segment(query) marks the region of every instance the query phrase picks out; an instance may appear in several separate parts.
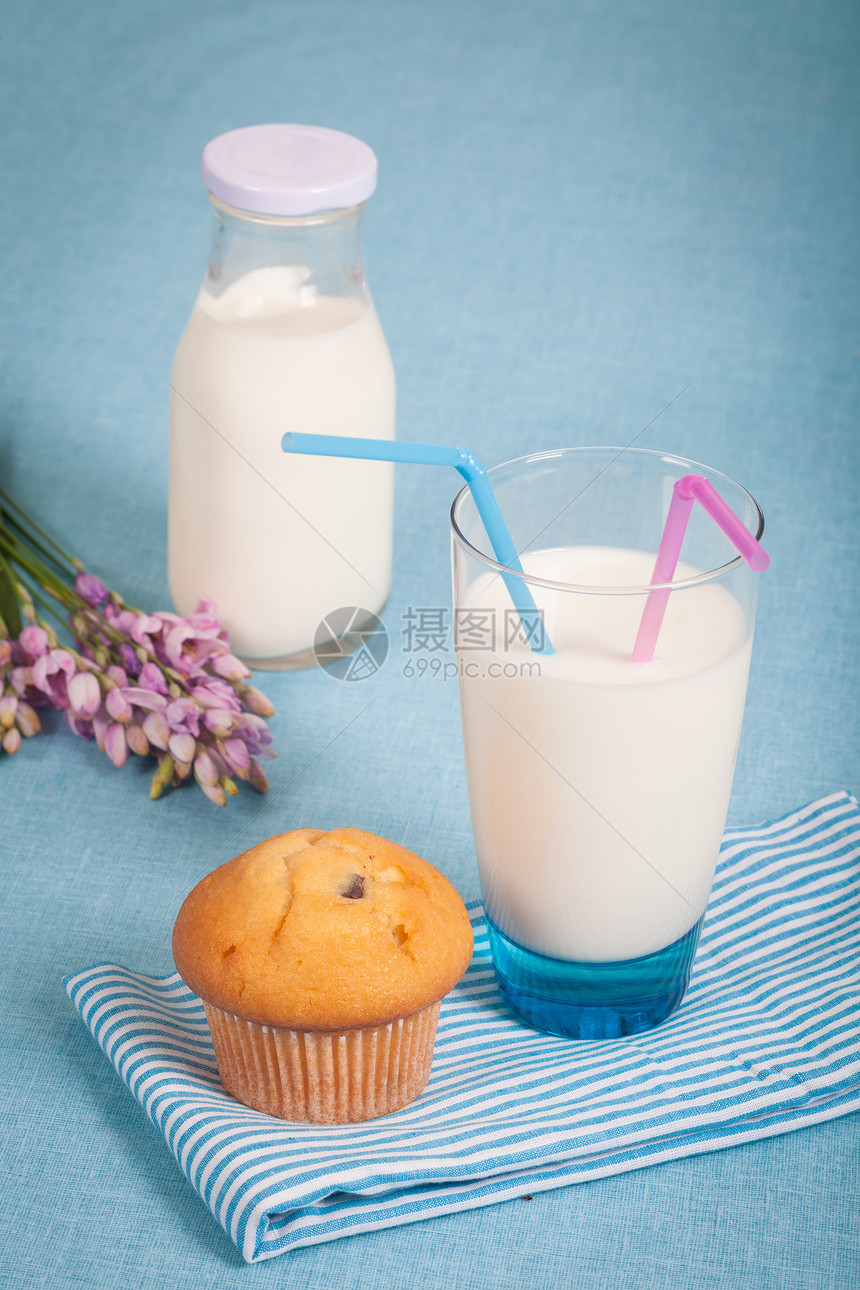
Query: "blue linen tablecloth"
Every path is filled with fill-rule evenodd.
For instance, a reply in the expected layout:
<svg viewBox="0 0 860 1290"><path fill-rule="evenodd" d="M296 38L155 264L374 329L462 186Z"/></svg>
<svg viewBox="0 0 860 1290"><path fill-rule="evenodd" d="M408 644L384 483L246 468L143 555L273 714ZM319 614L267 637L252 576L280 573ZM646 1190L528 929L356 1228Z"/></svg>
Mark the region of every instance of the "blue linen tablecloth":
<svg viewBox="0 0 860 1290"><path fill-rule="evenodd" d="M364 219L367 272L398 375L398 436L411 441L464 442L488 465L531 451L596 441L675 451L740 479L763 506L772 568L762 577L750 689L729 817L731 828L779 818L840 788L860 790L860 593L857 496L860 410L860 181L858 166L860 11L846 0L437 0L224 0L220 3L7 0L0 43L3 307L0 311L0 482L110 584L147 609L169 608L165 556L168 398L172 356L205 269L211 215L198 179L199 150L216 133L255 121L310 121L364 137L380 157L380 183ZM57 720L0 765L2 1063L0 1133L6 1221L0 1241L2 1287L197 1290L202 1286L366 1287L576 1290L855 1290L860 1276L857 1113L797 1131L488 1206L312 1246L249 1269L194 1192L63 994L59 979L107 958L151 978L171 973L170 930L183 896L209 868L266 836L295 827L361 826L404 843L442 868L469 902L479 895L463 771L456 690L446 669L413 665L451 662L447 511L455 488L447 473L397 469L394 584L384 615L392 649L379 675L351 686L315 671L256 677L277 708L270 795L241 794L221 812L190 787L151 804L138 760L119 771ZM418 649L409 629L421 610L442 616L438 650Z"/></svg>

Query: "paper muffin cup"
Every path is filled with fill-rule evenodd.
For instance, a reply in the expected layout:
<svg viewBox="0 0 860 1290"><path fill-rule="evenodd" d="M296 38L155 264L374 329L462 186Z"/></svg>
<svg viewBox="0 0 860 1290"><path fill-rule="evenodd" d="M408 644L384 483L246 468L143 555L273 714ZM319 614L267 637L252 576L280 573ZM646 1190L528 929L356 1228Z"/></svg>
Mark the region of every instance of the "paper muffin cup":
<svg viewBox="0 0 860 1290"><path fill-rule="evenodd" d="M253 1023L204 1002L222 1086L233 1096L250 1107L287 1121L332 1124L358 1122L389 1114L417 1099L429 1079L440 1006L439 1000L414 1015L383 1025L340 1031L302 1031Z"/></svg>

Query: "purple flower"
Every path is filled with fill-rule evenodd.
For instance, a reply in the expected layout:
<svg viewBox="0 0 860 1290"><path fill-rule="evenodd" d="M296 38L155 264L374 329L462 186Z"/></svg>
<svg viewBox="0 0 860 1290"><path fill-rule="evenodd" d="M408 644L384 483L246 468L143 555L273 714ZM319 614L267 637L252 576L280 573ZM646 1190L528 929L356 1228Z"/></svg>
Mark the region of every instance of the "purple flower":
<svg viewBox="0 0 860 1290"><path fill-rule="evenodd" d="M197 773L197 764L195 760L194 774L196 780L204 794L214 803L219 806L226 806L227 799L227 795L223 787L216 781L215 785L204 781Z"/></svg>
<svg viewBox="0 0 860 1290"><path fill-rule="evenodd" d="M222 647L217 642L197 634L190 623L183 621L170 628L163 641L164 652L170 665L178 671L187 674L194 672L209 658L212 653Z"/></svg>
<svg viewBox="0 0 860 1290"><path fill-rule="evenodd" d="M196 750L196 740L190 733L171 733L168 742L168 748L175 762L190 765L194 758Z"/></svg>
<svg viewBox="0 0 860 1290"><path fill-rule="evenodd" d="M164 696L168 696L168 685L163 673L159 667L153 663L147 662L141 668L137 679L138 685L142 688Z"/></svg>
<svg viewBox="0 0 860 1290"><path fill-rule="evenodd" d="M12 687L17 695L27 699L29 703L37 707L44 707L49 706L49 701L45 693L34 684L33 671L32 666L17 666L12 669L10 676Z"/></svg>
<svg viewBox="0 0 860 1290"><path fill-rule="evenodd" d="M113 763L118 768L124 766L128 757L128 746L124 727L121 723L114 722L108 726L105 739L105 750Z"/></svg>
<svg viewBox="0 0 860 1290"><path fill-rule="evenodd" d="M240 660L228 652L219 654L212 658L211 665L214 671L220 676L228 680L241 680L250 676L251 672Z"/></svg>
<svg viewBox="0 0 860 1290"><path fill-rule="evenodd" d="M230 738L219 742L219 750L230 768L239 778L245 779L249 778L250 764L250 756L247 745L239 738Z"/></svg>
<svg viewBox="0 0 860 1290"><path fill-rule="evenodd" d="M33 662L47 653L49 648L49 642L47 632L42 628L32 624L25 627L20 633L19 642L28 657L28 661Z"/></svg>
<svg viewBox="0 0 860 1290"><path fill-rule="evenodd" d="M199 728L200 708L191 698L180 698L170 703L165 710L165 715L172 728L179 733L184 733L188 730L196 738L199 734Z"/></svg>
<svg viewBox="0 0 860 1290"><path fill-rule="evenodd" d="M69 681L76 671L76 663L73 655L66 650L52 649L35 660L32 671L33 685L45 695L52 706L62 709L68 705L67 687Z"/></svg>
<svg viewBox="0 0 860 1290"><path fill-rule="evenodd" d="M219 773L211 755L206 749L201 747L194 761L194 770L195 778L201 787L216 787L219 783Z"/></svg>
<svg viewBox="0 0 860 1290"><path fill-rule="evenodd" d="M94 715L92 719L93 736L100 751L105 751L107 731L111 723L103 703Z"/></svg>
<svg viewBox="0 0 860 1290"><path fill-rule="evenodd" d="M241 724L237 724L236 733L248 746L250 752L257 756L272 758L277 754L267 746L272 743L273 737L264 720L249 713L243 713Z"/></svg>
<svg viewBox="0 0 860 1290"><path fill-rule="evenodd" d="M213 640L218 639L226 642L227 637L215 612L212 601L205 597L199 597L195 612L189 615L188 621L199 638Z"/></svg>
<svg viewBox="0 0 860 1290"><path fill-rule="evenodd" d="M41 731L41 724L37 713L29 703L19 699L15 715L15 722L21 733L26 739Z"/></svg>
<svg viewBox="0 0 860 1290"><path fill-rule="evenodd" d="M126 687L123 692L128 701L136 706L153 711L163 711L167 706L167 700L163 695L141 687Z"/></svg>
<svg viewBox="0 0 860 1290"><path fill-rule="evenodd" d="M122 666L130 676L136 676L141 669L141 663L135 649L129 644L125 643L121 643L118 648L118 653Z"/></svg>
<svg viewBox="0 0 860 1290"><path fill-rule="evenodd" d="M154 711L148 713L143 722L142 727L144 733L150 744L166 752L171 732L169 724L163 713Z"/></svg>
<svg viewBox="0 0 860 1290"><path fill-rule="evenodd" d="M225 738L232 734L236 724L236 715L228 709L218 708L207 708L203 715L203 722L206 728L220 738Z"/></svg>
<svg viewBox="0 0 860 1290"><path fill-rule="evenodd" d="M126 737L130 750L139 756L145 756L149 753L150 749L149 741L146 736L142 727L131 721L126 727Z"/></svg>
<svg viewBox="0 0 860 1290"><path fill-rule="evenodd" d="M250 785L257 791L261 793L266 793L269 787L267 778L264 772L257 762L252 757L250 765Z"/></svg>
<svg viewBox="0 0 860 1290"><path fill-rule="evenodd" d="M198 685L191 689L191 697L204 708L225 708L238 713L242 711L242 705L233 688L225 681L215 677L207 678L205 685Z"/></svg>
<svg viewBox="0 0 860 1290"><path fill-rule="evenodd" d="M75 734L85 739L93 740L95 737L92 721L80 718L70 706L65 710L64 715L67 723Z"/></svg>
<svg viewBox="0 0 860 1290"><path fill-rule="evenodd" d="M75 716L88 721L98 709L102 701L101 690L95 675L88 671L77 671L69 682L67 689L69 705Z"/></svg>
<svg viewBox="0 0 860 1290"><path fill-rule="evenodd" d="M220 785L218 767L215 763L214 758L205 748L201 748L195 759L195 778L209 800L214 802L218 806L227 806L227 794Z"/></svg>
<svg viewBox="0 0 860 1290"><path fill-rule="evenodd" d="M96 576L82 571L75 579L74 588L77 594L91 606L96 607L108 597L108 589Z"/></svg>
<svg viewBox="0 0 860 1290"><path fill-rule="evenodd" d="M116 688L109 691L106 696L105 703L108 714L116 721L124 724L130 721L134 714L132 705L128 698L128 690Z"/></svg>
<svg viewBox="0 0 860 1290"><path fill-rule="evenodd" d="M38 616L34 603L22 592L26 625L17 639L0 638L0 738L6 751L15 751L22 738L40 730L36 707L60 708L70 729L81 738L93 739L117 767L124 765L130 753L158 756L159 764L149 791L152 798L193 775L205 794L220 806L239 791L236 779L250 780L262 792L267 781L255 758L273 757L272 736L264 719L274 714L273 705L257 689L245 683L252 673L233 653L212 601L202 597L187 618L169 611L150 613L129 607L120 595L74 561L74 597L56 586L56 574L42 573L35 551L26 567L65 605L75 646L66 649Z"/></svg>
<svg viewBox="0 0 860 1290"><path fill-rule="evenodd" d="M271 717L275 712L274 706L267 697L257 689L251 686L243 686L240 691L240 697L245 706L250 712L263 718Z"/></svg>

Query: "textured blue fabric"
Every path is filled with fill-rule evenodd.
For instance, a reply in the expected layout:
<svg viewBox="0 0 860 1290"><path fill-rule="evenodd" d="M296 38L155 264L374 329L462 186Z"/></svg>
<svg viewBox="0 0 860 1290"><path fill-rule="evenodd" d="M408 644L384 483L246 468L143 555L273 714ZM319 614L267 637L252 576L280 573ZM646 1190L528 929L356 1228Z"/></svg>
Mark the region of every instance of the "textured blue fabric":
<svg viewBox="0 0 860 1290"><path fill-rule="evenodd" d="M308 1245L605 1176L802 1127L860 1109L860 816L857 801L843 791L764 826L727 832L689 991L677 1015L656 1030L630 1039L576 1044L531 1032L509 1015L497 996L483 911L474 908L475 955L463 980L442 1003L431 1081L417 1102L384 1119L345 1127L286 1124L242 1106L221 1090L203 1006L177 975L155 979L102 963L66 978L66 987L87 1026L165 1139L187 1177L249 1263Z"/></svg>
<svg viewBox="0 0 860 1290"><path fill-rule="evenodd" d="M199 150L217 132L263 120L315 121L365 137L380 157L380 182L364 220L367 272L396 366L400 438L466 444L489 465L530 450L594 441L673 450L739 478L763 505L772 567L762 579L750 688L729 824L773 819L839 788L860 792L860 591L857 502L860 410L860 11L854 0L430 0L5 0L0 27L0 176L3 195L0 342L0 477L55 534L136 604L166 609L167 380L174 350L205 269L210 215L198 177ZM61 977L106 958L150 976L171 973L170 930L183 896L214 863L283 828L353 824L393 837L439 865L469 901L479 896L463 772L456 690L440 671L403 676L406 662L450 660L450 652L405 654L407 609L450 605L446 515L454 480L398 467L394 586L385 615L393 650L380 674L358 685L339 684L321 672L257 678L277 706L270 795L243 794L220 812L190 787L152 805L137 761L120 772L58 722L0 765L0 1017L0 1130L4 1195L0 1286L196 1290L203 1286L367 1287L570 1290L856 1290L860 1272L857 1214L860 1115L499 1205L309 1247L249 1269L197 1197L57 986Z"/></svg>

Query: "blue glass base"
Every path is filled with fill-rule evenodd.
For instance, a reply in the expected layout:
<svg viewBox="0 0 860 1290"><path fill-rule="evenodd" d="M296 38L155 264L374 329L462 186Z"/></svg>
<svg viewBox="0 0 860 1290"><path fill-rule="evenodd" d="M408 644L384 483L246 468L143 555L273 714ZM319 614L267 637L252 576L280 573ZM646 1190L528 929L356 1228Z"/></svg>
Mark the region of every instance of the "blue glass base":
<svg viewBox="0 0 860 1290"><path fill-rule="evenodd" d="M702 920L679 940L654 954L619 962L582 962L555 959L526 949L506 937L488 918L489 939L497 981L504 1001L513 1014L533 1028L559 1036L583 1040L615 1038L650 1030L671 1016L681 1002L688 985Z"/></svg>

